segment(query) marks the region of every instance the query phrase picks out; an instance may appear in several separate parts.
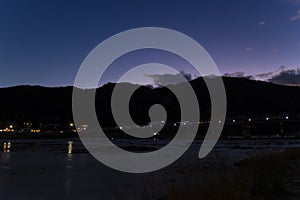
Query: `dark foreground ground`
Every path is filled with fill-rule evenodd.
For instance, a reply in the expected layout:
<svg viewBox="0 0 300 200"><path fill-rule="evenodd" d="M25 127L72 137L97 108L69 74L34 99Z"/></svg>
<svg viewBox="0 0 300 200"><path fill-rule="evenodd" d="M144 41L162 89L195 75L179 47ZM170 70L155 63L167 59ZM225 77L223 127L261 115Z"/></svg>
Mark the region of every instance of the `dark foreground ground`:
<svg viewBox="0 0 300 200"><path fill-rule="evenodd" d="M0 189L1 199L132 199L253 199L297 199L300 195L300 149L300 139L234 139L220 141L211 153L204 160L197 157L202 141L196 141L186 153L178 161L163 169L155 172L144 174L129 174L116 171L105 166L91 156L82 145L79 139L37 139L33 140L17 139L10 140L0 139ZM118 145L125 148L130 148L140 151L159 148L168 142L163 140L156 141L148 140L141 142L135 142L128 140L119 140Z"/></svg>

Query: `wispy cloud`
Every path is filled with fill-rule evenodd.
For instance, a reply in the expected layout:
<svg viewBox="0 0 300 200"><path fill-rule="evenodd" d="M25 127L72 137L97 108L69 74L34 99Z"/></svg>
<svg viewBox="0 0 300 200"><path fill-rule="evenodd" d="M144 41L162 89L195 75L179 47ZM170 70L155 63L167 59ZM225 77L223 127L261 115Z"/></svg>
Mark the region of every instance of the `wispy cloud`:
<svg viewBox="0 0 300 200"><path fill-rule="evenodd" d="M290 18L290 21L295 21L300 20L300 10L298 10L296 15Z"/></svg>
<svg viewBox="0 0 300 200"><path fill-rule="evenodd" d="M259 21L259 26L261 27L266 25L266 22L264 21Z"/></svg>
<svg viewBox="0 0 300 200"><path fill-rule="evenodd" d="M177 74L145 74L146 78L147 77L153 78L152 79L155 85L159 86L164 85L177 84L183 82L182 76L188 81L192 80L193 76L192 74L187 73L183 71L179 71L181 72Z"/></svg>
<svg viewBox="0 0 300 200"><path fill-rule="evenodd" d="M238 72L230 73L226 73L222 76L230 77L243 78L251 78L251 76L246 76L245 72L239 71Z"/></svg>
<svg viewBox="0 0 300 200"><path fill-rule="evenodd" d="M237 77L244 77L245 76L245 72L237 71L239 72L229 73L225 73L224 76Z"/></svg>
<svg viewBox="0 0 300 200"><path fill-rule="evenodd" d="M253 50L253 48L251 47L246 47L244 50L247 52L252 52Z"/></svg>
<svg viewBox="0 0 300 200"><path fill-rule="evenodd" d="M279 84L290 85L295 85L300 86L300 70L299 68L295 68L297 69L284 70L280 73L274 76L270 79L268 81Z"/></svg>
<svg viewBox="0 0 300 200"><path fill-rule="evenodd" d="M288 0L286 1L295 5L300 5L300 0Z"/></svg>
<svg viewBox="0 0 300 200"><path fill-rule="evenodd" d="M240 71L232 73L226 73L222 76L231 77L242 78L246 78L252 80L257 80L275 83L277 84L295 86L300 86L300 69L299 67L293 68L288 68L284 66L281 66L278 70L259 74L253 75L248 75L244 72ZM146 74L144 75L153 79L153 81L154 85L159 86L165 85L176 84L183 82L182 76L183 76L189 81L193 79L194 78L192 74L186 73L184 71L180 71L180 73L176 74L168 74L170 73L162 74Z"/></svg>
<svg viewBox="0 0 300 200"><path fill-rule="evenodd" d="M276 71L270 72L254 75L248 75L248 76L243 72L229 73L223 75L225 76L242 78L241 77L247 78L253 80L257 80L271 82L273 83L285 85L300 86L300 68L289 69L283 66Z"/></svg>

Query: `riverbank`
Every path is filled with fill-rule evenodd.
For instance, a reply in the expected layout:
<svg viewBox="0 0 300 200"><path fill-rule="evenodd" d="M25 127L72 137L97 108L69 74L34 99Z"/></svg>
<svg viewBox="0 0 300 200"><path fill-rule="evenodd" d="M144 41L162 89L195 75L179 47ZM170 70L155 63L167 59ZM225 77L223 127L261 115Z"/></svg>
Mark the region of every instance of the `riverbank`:
<svg viewBox="0 0 300 200"><path fill-rule="evenodd" d="M92 199L161 199L167 197L171 199L175 195L174 190L188 196L190 191L196 190L203 191L207 187L207 193L217 193L214 189L222 191L231 191L227 188L232 186L232 190L237 189L236 180L231 180L241 172L250 169L245 163L254 163L260 167L260 163L252 160L253 155L263 155L267 153L280 153L292 148L300 148L300 140L291 139L271 140L267 139L251 140L220 140L209 155L202 159L198 159L198 153L201 146L201 141L195 141L186 153L179 159L166 168L154 172L143 174L131 174L119 172L104 165L90 155L78 138L64 139L24 139L0 140L0 187L1 199L72 199L76 200L85 198ZM114 142L121 147L141 152L158 149L167 144L168 141L160 140L146 140L140 141L118 140ZM275 161L268 160L266 167L277 165ZM253 176L253 171L245 174L245 180ZM289 173L289 169L280 167L281 171ZM295 175L289 174L285 178L296 177ZM289 189L295 185L287 182ZM4 143L11 148L3 149ZM269 171L276 176L277 172ZM294 165L299 168L299 162ZM98 144L105 149L104 145ZM298 187L294 187L296 192ZM227 184L226 180L230 180Z"/></svg>

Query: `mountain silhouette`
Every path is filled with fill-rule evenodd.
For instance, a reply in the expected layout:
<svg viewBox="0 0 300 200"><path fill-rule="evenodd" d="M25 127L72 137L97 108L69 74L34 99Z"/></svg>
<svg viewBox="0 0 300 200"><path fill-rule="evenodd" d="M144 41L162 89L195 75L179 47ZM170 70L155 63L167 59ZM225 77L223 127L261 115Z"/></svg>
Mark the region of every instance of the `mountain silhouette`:
<svg viewBox="0 0 300 200"><path fill-rule="evenodd" d="M259 81L255 81L242 78L223 77L225 87L227 96L227 117L240 116L275 115L284 114L296 114L300 113L300 87L285 86ZM17 86L6 88L0 88L0 121L22 121L26 120L39 121L72 121L72 93L73 87L61 87L53 88L37 86ZM176 121L180 120L180 109L178 101L173 93L166 88L153 88L142 86L132 95L129 106L131 115L134 121L138 124L146 124L150 119L148 115L149 109L153 104L160 104L164 106L168 114L168 120L172 121ZM111 95L115 85L114 83L108 83L97 89L96 100L96 108L99 120L102 125L111 126L115 124L111 113L110 104ZM209 119L210 115L210 100L208 91L203 78L198 78L190 82L198 98L201 112L201 119ZM130 87L134 84L127 83L120 83ZM90 91L87 89L81 91L84 93ZM179 83L172 87L180 87Z"/></svg>

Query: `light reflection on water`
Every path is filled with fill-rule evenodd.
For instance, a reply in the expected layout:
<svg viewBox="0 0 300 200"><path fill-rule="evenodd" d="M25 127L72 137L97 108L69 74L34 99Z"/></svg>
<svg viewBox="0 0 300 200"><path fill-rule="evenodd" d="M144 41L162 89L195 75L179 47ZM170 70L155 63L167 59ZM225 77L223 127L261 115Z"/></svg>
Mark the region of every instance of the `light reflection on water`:
<svg viewBox="0 0 300 200"><path fill-rule="evenodd" d="M88 154L88 152L80 141L79 139L70 139L50 140L44 139L46 140L0 140L0 153L8 155L13 152L18 154L20 153L25 154L29 153L52 154L64 154L69 159L76 154ZM300 147L300 139L257 139L241 140L235 139L233 140L229 140L219 141L215 148L216 149L239 149L243 150L248 149L258 149L281 148L285 148ZM140 141L130 140L115 140L116 145L122 148L134 148L141 152L145 149L155 150L168 144L169 140L160 140L154 137L154 140L152 139ZM107 150L111 146L107 146L105 143L101 144L96 143L92 145L94 145L97 147L101 147L100 150L103 151ZM201 145L201 141L197 141L190 147L194 148L199 149Z"/></svg>
<svg viewBox="0 0 300 200"><path fill-rule="evenodd" d="M68 154L72 154L73 146L73 142L72 141L68 141Z"/></svg>
<svg viewBox="0 0 300 200"><path fill-rule="evenodd" d="M1 146L0 147L2 146L2 152L5 153L10 153L12 149L12 142L10 141L3 141L2 144L0 143ZM67 144L67 148L66 146L67 151L67 155L71 156L73 153L73 141L68 141ZM26 145L26 148L23 148L23 150L36 149L37 142L30 142L30 144ZM54 150L59 150L61 149L61 145L57 144L56 144L53 149ZM19 145L15 145L18 146L15 150L19 151L21 149ZM43 150L42 147L41 150Z"/></svg>
<svg viewBox="0 0 300 200"><path fill-rule="evenodd" d="M122 173L120 174L113 170L104 166L87 153L79 139L71 139L49 140L45 139L43 140L0 140L0 186L1 199L24 199L29 192L40 197L49 193L50 197L44 199L83 199L87 196L80 196L88 194L91 199L95 199L101 195L102 199L134 199L127 190L136 191L134 197L140 193L144 194L145 188L149 188L149 183L164 185L169 182L186 180L189 170L195 169L195 175L202 176L209 173L216 173L224 163L229 166L249 156L249 152L263 148L270 148L278 150L280 148L300 147L300 140L230 140L220 141L210 155L206 158L201 160L197 159L197 154L202 142L195 142L192 146L191 152L185 155L184 159L173 165L165 171L157 172L154 177L160 177L156 180L142 177L142 183L138 176L133 176ZM168 141L150 139L142 142L137 142L129 140L119 140L117 144L121 146L135 146L140 147L144 146L157 147L165 145ZM4 198L9 194L15 194L15 198ZM121 194L122 198L113 196L110 194ZM83 195L82 190L88 190ZM51 192L48 191L51 186ZM100 144L105 148L104 144ZM11 193L6 191L14 191Z"/></svg>
<svg viewBox="0 0 300 200"><path fill-rule="evenodd" d="M6 153L6 152L9 153L11 148L11 142L10 141L8 142L4 142L3 145L3 152Z"/></svg>
<svg viewBox="0 0 300 200"><path fill-rule="evenodd" d="M73 146L73 141L68 141L68 148L67 157L69 158L67 158L70 163L72 160Z"/></svg>

